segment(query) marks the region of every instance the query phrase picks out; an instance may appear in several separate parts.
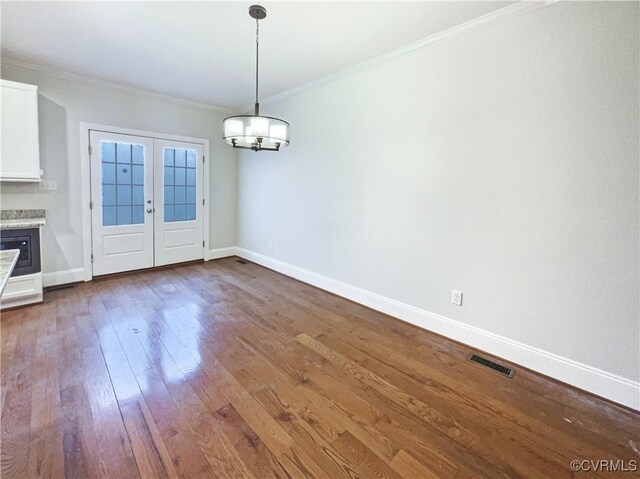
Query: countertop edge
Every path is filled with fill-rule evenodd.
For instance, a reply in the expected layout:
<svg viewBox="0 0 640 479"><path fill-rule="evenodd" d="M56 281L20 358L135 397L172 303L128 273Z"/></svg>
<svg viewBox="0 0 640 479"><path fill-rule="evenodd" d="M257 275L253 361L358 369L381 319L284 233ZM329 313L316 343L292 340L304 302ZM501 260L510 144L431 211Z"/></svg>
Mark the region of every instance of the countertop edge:
<svg viewBox="0 0 640 479"><path fill-rule="evenodd" d="M0 276L0 282L1 280L0 289L0 297L1 299L5 288L14 269L20 254L20 250L14 249L16 250L5 250L2 252L13 252L13 258L10 266L6 270L2 270Z"/></svg>
<svg viewBox="0 0 640 479"><path fill-rule="evenodd" d="M29 228L33 228L42 226L46 225L46 218L19 218L21 219L16 219L0 220L0 229L10 229Z"/></svg>

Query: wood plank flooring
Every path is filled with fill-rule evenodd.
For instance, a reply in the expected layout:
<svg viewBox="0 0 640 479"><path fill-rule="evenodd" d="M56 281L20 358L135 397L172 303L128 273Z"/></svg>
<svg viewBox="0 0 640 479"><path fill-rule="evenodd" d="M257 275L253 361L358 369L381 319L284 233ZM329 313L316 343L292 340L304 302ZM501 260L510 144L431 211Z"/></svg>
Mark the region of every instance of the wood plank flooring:
<svg viewBox="0 0 640 479"><path fill-rule="evenodd" d="M45 303L1 314L1 474L3 479L44 477L95 478L165 477L276 478L508 478L633 477L629 472L572 472L572 459L640 461L640 415L520 368L511 380L467 362L468 348L251 263L227 259L103 279L46 294Z"/></svg>

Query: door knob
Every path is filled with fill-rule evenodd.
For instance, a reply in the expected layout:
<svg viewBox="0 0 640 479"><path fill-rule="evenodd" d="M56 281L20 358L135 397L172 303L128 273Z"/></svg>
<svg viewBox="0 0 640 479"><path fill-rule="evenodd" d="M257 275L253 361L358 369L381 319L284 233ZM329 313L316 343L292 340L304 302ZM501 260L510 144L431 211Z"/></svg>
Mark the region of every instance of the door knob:
<svg viewBox="0 0 640 479"><path fill-rule="evenodd" d="M151 213L153 212L153 209L149 208L145 211L150 214Z"/></svg>

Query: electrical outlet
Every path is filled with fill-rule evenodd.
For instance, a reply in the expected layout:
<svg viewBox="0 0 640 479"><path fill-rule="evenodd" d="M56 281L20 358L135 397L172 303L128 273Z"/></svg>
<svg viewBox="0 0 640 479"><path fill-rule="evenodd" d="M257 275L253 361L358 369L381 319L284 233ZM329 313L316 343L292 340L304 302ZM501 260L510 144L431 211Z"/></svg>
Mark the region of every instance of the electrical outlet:
<svg viewBox="0 0 640 479"><path fill-rule="evenodd" d="M452 289L451 298L451 303L458 306L462 306L462 298L463 294L461 291L453 290Z"/></svg>
<svg viewBox="0 0 640 479"><path fill-rule="evenodd" d="M40 182L39 187L40 190L51 191L55 191L58 189L57 185L57 181L49 180L44 180Z"/></svg>

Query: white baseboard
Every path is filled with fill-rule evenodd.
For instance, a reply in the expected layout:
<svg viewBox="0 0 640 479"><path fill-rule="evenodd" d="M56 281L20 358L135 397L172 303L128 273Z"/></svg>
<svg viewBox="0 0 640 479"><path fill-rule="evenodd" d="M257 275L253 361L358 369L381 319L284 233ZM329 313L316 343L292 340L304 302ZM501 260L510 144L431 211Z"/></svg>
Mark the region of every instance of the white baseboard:
<svg viewBox="0 0 640 479"><path fill-rule="evenodd" d="M84 268L76 268L67 270L45 273L43 273L43 286L46 287L77 282L86 281ZM207 251L204 259L208 260L234 256L237 254L237 247L228 247L226 248L220 248Z"/></svg>
<svg viewBox="0 0 640 479"><path fill-rule="evenodd" d="M205 261L227 257L236 256L238 249L237 247L226 247L224 248L220 248L209 250L205 255Z"/></svg>
<svg viewBox="0 0 640 479"><path fill-rule="evenodd" d="M64 284L85 281L84 274L85 273L84 268L76 268L74 269L67 270L45 273L43 273L43 286L46 287Z"/></svg>
<svg viewBox="0 0 640 479"><path fill-rule="evenodd" d="M242 248L236 248L236 255L284 274L418 326L507 360L633 409L640 410L640 383L552 353L477 328L394 300L351 285Z"/></svg>

